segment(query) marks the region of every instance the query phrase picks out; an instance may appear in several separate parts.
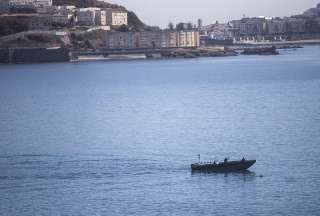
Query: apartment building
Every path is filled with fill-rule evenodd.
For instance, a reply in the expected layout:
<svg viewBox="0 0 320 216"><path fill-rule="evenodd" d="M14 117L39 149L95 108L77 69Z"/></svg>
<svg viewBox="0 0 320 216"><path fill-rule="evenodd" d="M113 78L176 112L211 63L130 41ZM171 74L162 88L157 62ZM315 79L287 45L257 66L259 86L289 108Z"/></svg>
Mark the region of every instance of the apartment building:
<svg viewBox="0 0 320 216"><path fill-rule="evenodd" d="M177 46L180 47L196 47L200 45L199 32L194 30L185 30L183 31L178 31L177 34Z"/></svg>
<svg viewBox="0 0 320 216"><path fill-rule="evenodd" d="M92 26L96 25L96 15L102 10L99 8L80 8L76 10L76 14L77 22L79 25L88 26Z"/></svg>
<svg viewBox="0 0 320 216"><path fill-rule="evenodd" d="M89 26L99 25L100 26L105 26L108 24L107 19L107 14L106 10L102 10L99 8L81 8L76 10L77 23L80 25Z"/></svg>
<svg viewBox="0 0 320 216"><path fill-rule="evenodd" d="M128 16L127 12L122 10L109 8L105 10L106 12L106 19L107 25L114 26L128 25Z"/></svg>
<svg viewBox="0 0 320 216"><path fill-rule="evenodd" d="M191 47L195 47L199 46L200 42L199 37L199 32L192 30L187 31L153 31L131 32L107 32L105 38L105 47L111 49L126 49L149 48L173 48L180 47L184 48Z"/></svg>

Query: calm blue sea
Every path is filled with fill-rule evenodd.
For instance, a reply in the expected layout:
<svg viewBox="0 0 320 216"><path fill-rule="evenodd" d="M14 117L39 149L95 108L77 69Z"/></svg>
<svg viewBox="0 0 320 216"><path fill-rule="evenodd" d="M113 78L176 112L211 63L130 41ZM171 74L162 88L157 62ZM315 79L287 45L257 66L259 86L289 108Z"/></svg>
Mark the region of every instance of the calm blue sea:
<svg viewBox="0 0 320 216"><path fill-rule="evenodd" d="M296 50L283 50L279 56L240 56L236 57L162 60L110 61L71 63L11 65L0 65L0 215L6 216L19 215L62 215L67 216L112 215L234 215L241 216L298 215L315 216L320 215L320 46L312 46ZM244 157L258 160L249 174L191 174L190 163L197 161L197 154L201 154L203 160L240 159Z"/></svg>

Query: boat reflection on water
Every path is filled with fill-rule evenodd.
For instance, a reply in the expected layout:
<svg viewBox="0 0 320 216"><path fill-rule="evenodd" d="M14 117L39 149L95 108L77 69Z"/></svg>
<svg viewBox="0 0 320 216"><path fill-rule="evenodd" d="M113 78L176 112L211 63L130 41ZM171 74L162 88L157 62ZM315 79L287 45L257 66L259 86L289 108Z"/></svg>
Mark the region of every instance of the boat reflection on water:
<svg viewBox="0 0 320 216"><path fill-rule="evenodd" d="M246 171L230 172L210 172L192 171L191 173L191 177L194 178L198 177L200 178L204 177L202 178L214 177L214 181L219 181L223 180L225 183L229 183L229 181L237 181L242 180L240 181L248 182L252 181L258 177L262 177L262 175L258 175L254 172L247 170Z"/></svg>

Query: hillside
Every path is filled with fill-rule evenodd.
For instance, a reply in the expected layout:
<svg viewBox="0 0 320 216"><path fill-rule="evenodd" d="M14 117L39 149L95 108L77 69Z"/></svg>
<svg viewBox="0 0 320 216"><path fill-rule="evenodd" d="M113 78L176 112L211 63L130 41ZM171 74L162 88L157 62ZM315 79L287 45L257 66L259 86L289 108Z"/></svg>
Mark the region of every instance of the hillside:
<svg viewBox="0 0 320 216"><path fill-rule="evenodd" d="M124 7L116 4L112 4L96 0L53 0L53 5L74 5L77 7L89 7L112 8L117 8L128 12L128 28L125 30L138 31L148 30L152 29L152 27L145 25L138 17L133 11L129 11ZM21 32L30 30L30 23L34 22L32 17L36 16L35 14L25 13L18 13L20 14L15 14L8 16L0 16L0 37ZM51 30L55 29L55 26L47 26ZM69 26L64 26L67 27Z"/></svg>

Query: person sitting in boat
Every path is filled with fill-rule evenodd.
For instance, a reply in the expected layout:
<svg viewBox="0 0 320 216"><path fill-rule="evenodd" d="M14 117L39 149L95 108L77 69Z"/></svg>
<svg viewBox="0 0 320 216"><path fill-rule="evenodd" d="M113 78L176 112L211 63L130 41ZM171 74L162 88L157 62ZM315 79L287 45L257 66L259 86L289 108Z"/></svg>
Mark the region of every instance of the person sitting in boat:
<svg viewBox="0 0 320 216"><path fill-rule="evenodd" d="M228 161L228 159L226 157L224 160L224 163L227 163Z"/></svg>

